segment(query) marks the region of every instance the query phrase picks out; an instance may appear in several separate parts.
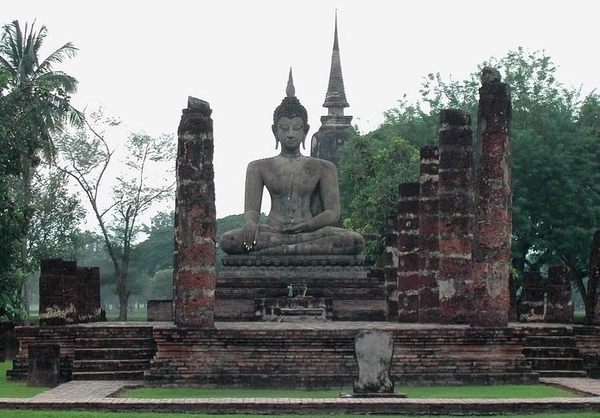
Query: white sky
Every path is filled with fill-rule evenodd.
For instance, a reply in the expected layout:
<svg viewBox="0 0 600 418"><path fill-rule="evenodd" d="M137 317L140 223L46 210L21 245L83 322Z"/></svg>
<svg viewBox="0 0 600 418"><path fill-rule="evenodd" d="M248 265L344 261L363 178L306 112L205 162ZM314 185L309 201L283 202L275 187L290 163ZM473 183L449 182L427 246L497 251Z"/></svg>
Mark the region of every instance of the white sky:
<svg viewBox="0 0 600 418"><path fill-rule="evenodd" d="M213 111L215 146L215 177L218 218L243 212L243 189L246 165L252 160L275 155L274 139L270 129L273 111L283 98L289 69L293 67L296 95L308 110L311 128L306 140L308 149L311 135L319 129L330 68L335 12L337 8L340 52L346 93L350 106L346 111L364 133L376 128L383 120L382 113L393 107L404 94L415 101L423 76L433 71L461 81L477 69L477 65L492 57L500 58L521 46L531 51L544 50L558 67L557 79L569 87L581 87L585 95L600 85L600 0L549 1L527 0L494 2L478 0L413 0L308 0L291 2L282 0L236 0L104 1L29 0L4 2L0 10L0 23L5 24L17 19L22 23L37 20L36 26L47 25L48 32L42 57L70 40L80 51L76 57L56 67L79 79L79 90L72 100L77 108L104 106L106 113L120 118L130 131L143 131L153 135L175 132L189 95L208 101Z"/></svg>

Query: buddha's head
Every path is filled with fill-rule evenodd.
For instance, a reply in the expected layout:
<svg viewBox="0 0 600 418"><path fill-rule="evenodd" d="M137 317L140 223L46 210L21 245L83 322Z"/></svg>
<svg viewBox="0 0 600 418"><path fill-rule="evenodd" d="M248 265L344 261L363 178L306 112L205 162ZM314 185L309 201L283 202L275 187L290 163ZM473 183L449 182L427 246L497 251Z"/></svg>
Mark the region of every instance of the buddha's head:
<svg viewBox="0 0 600 418"><path fill-rule="evenodd" d="M273 116L273 124L272 129L274 134L277 136L277 125L279 120L283 117L291 119L298 117L302 119L304 126L304 134L306 135L310 127L308 123L308 118L306 109L295 96L295 89L293 84L292 71L290 67L288 82L286 89L286 96L275 110Z"/></svg>

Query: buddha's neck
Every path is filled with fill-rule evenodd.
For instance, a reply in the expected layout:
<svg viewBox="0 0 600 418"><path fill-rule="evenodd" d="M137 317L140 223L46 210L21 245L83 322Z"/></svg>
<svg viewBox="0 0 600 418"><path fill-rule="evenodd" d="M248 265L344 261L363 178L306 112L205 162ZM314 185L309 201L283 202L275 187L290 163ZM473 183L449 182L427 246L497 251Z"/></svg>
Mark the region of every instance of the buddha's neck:
<svg viewBox="0 0 600 418"><path fill-rule="evenodd" d="M302 157L302 155L299 150L290 150L282 149L280 156L290 159L294 159Z"/></svg>

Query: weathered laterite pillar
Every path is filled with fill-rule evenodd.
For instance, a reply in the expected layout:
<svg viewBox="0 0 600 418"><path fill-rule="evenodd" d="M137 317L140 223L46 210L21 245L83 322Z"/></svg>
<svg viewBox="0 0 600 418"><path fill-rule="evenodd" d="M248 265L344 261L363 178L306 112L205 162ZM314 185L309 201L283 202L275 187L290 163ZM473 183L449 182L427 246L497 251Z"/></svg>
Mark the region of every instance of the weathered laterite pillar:
<svg viewBox="0 0 600 418"><path fill-rule="evenodd" d="M600 325L600 262L600 229L597 229L594 235L590 253L589 266L589 273L586 309L586 322L590 325Z"/></svg>
<svg viewBox="0 0 600 418"><path fill-rule="evenodd" d="M175 223L174 289L173 300L174 323L178 326L210 328L214 327L214 307L216 282L215 263L216 215L213 158L214 149L212 111L208 103L201 100L189 97L188 106L183 112L178 131L177 180Z"/></svg>
<svg viewBox="0 0 600 418"><path fill-rule="evenodd" d="M419 225L419 257L418 261L420 278L419 299L419 322L426 323L439 322L439 291L438 287L439 255L438 204L439 170L439 150L437 146L430 145L420 149L420 172Z"/></svg>
<svg viewBox="0 0 600 418"><path fill-rule="evenodd" d="M511 257L512 205L510 139L511 105L509 89L505 83L500 82L500 75L497 70L486 66L482 72L478 115L476 183L476 211L474 227L473 270L475 311L473 312L471 325L494 327L507 327L510 305L509 282Z"/></svg>
<svg viewBox="0 0 600 418"><path fill-rule="evenodd" d="M572 294L570 282L570 270L567 266L561 265L551 265L548 270L547 301L545 320L548 323L555 323L568 324L573 323L573 319L574 309L572 301Z"/></svg>
<svg viewBox="0 0 600 418"><path fill-rule="evenodd" d="M418 214L419 202L419 183L404 183L399 186L397 227L398 231L397 243L398 255L398 322L418 322L420 280L418 266L419 222Z"/></svg>
<svg viewBox="0 0 600 418"><path fill-rule="evenodd" d="M473 155L471 119L468 113L455 109L442 110L440 115L439 136L440 163L439 168L439 253L439 269L440 321L455 324L470 323L474 314L472 266L473 218L474 209L472 161Z"/></svg>
<svg viewBox="0 0 600 418"><path fill-rule="evenodd" d="M544 318L544 295L545 295L543 279L541 273L536 271L525 271L523 275L522 298L520 320L523 322L543 322Z"/></svg>

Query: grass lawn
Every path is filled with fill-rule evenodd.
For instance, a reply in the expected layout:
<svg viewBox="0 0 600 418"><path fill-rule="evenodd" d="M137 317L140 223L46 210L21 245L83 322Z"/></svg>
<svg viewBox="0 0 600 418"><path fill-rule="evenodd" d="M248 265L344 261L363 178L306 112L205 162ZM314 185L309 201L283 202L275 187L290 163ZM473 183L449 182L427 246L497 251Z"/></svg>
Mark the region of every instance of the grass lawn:
<svg viewBox="0 0 600 418"><path fill-rule="evenodd" d="M505 386L434 387L405 387L397 388L397 392L403 392L412 398L521 398L560 397L579 396L563 389L542 385L509 385ZM121 396L125 397L148 398L231 397L339 397L340 390L324 391L243 390L223 389L161 388L141 388L125 391ZM76 411L40 411L0 409L0 416L4 418L137 418L141 417L162 418L187 418L191 414L145 413L128 412L124 413ZM30 397L48 389L46 388L32 388L21 382L6 382L6 371L12 367L12 362L0 363L0 397ZM535 417L564 418L600 418L600 413L566 413L560 414L526 415L511 415L511 418L531 418ZM223 418L259 418L265 415L218 415ZM310 418L340 418L345 415L310 415ZM298 415L270 415L274 418L298 418ZM193 414L197 417L214 418L216 415ZM502 418L499 416L486 416L486 418ZM419 418L433 418L426 416L419 415ZM378 416L382 418L392 418L384 416ZM435 418L451 418L441 416Z"/></svg>
<svg viewBox="0 0 600 418"><path fill-rule="evenodd" d="M154 413L121 413L99 412L73 411L37 411L15 410L0 410L0 415L4 418L138 418L142 417L161 418L188 418L191 416L201 418L264 418L264 415L230 415L182 414ZM596 418L600 417L600 413L561 413L557 414L529 415L510 415L509 418L540 418L544 417L553 418ZM347 417L347 415L309 415L308 418L338 418ZM506 415L495 415L475 416L473 415L468 418L506 418ZM270 418L297 418L302 417L301 415L269 415ZM433 416L420 415L411 417L413 418L453 418L449 416ZM378 418L398 418L398 415L389 416L377 415ZM399 416L403 418L412 418L409 416Z"/></svg>
<svg viewBox="0 0 600 418"><path fill-rule="evenodd" d="M533 398L560 397L579 397L580 395L564 389L545 385L505 385L501 386L461 386L449 387L445 386L419 387L397 387L396 392L406 393L409 398L423 399L428 398ZM338 398L341 392L352 392L351 388L343 390L290 391L253 389L209 389L187 388L137 388L123 391L119 396L125 398L141 398L150 399L173 398L218 398L222 397L237 398L267 397L272 398Z"/></svg>

